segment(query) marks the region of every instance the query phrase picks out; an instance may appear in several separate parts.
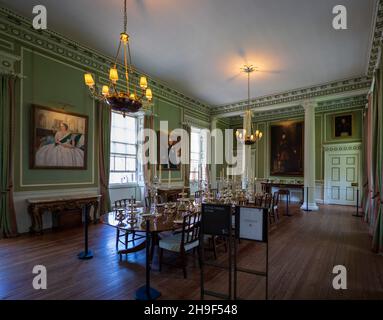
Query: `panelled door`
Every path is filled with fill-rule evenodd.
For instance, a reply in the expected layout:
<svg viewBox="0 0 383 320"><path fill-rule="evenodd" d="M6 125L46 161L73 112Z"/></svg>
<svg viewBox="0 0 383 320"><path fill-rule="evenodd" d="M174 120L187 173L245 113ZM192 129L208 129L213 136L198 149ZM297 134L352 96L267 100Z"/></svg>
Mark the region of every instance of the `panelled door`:
<svg viewBox="0 0 383 320"><path fill-rule="evenodd" d="M331 204L350 205L356 205L357 193L357 189L360 183L360 160L360 148L354 148L354 143L353 146L348 149L346 145L341 145L332 149L327 147L327 151L325 153L325 185L324 193L325 203Z"/></svg>

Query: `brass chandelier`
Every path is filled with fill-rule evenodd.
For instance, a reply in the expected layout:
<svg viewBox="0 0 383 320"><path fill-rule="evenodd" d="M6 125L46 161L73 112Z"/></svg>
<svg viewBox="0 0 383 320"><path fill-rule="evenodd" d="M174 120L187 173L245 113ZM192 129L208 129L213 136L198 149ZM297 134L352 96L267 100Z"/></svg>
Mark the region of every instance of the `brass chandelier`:
<svg viewBox="0 0 383 320"><path fill-rule="evenodd" d="M246 145L253 145L254 143L262 138L263 134L260 130L254 130L252 119L252 112L250 108L250 74L256 70L254 66L250 65L245 65L241 70L247 74L248 80L248 105L244 115L243 125L243 129L236 129L236 138L242 143Z"/></svg>
<svg viewBox="0 0 383 320"><path fill-rule="evenodd" d="M129 42L129 36L127 33L127 7L126 0L124 0L124 18L123 31L120 35L119 45L115 59L109 71L109 85L103 85L100 92L96 85L91 73L86 73L84 76L85 82L94 98L104 101L114 110L121 112L124 116L129 113L135 113L141 109L145 100L149 102L152 100L152 91L148 86L148 82L145 76L140 76L139 85L141 92L137 95L136 86L131 83L130 78L133 74L133 70ZM117 91L117 82L119 78L117 68L117 61L122 47L123 49L123 54L126 86L124 90Z"/></svg>

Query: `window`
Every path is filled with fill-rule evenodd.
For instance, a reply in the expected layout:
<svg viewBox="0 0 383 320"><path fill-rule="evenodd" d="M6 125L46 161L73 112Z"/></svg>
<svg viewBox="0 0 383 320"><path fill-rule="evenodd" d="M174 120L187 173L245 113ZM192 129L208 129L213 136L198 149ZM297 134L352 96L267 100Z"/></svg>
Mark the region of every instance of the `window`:
<svg viewBox="0 0 383 320"><path fill-rule="evenodd" d="M206 159L207 143L206 134L202 134L202 130L195 127L191 127L191 132L190 155L190 182L195 184L197 181L206 179Z"/></svg>
<svg viewBox="0 0 383 320"><path fill-rule="evenodd" d="M134 117L125 116L124 118L120 113L112 112L111 127L111 142L110 165L110 184L117 184L133 182L137 182L137 119Z"/></svg>

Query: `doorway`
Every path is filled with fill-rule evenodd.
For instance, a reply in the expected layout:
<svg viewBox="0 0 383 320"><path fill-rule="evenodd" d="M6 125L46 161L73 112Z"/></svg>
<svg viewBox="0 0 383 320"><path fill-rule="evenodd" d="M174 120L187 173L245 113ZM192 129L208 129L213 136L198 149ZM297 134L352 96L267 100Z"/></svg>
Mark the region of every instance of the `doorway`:
<svg viewBox="0 0 383 320"><path fill-rule="evenodd" d="M360 168L360 155L361 143L349 143L347 144L341 144L325 145L324 149L325 153L324 202L328 204L352 205L355 206L357 202L357 191L360 186L360 179L361 175Z"/></svg>

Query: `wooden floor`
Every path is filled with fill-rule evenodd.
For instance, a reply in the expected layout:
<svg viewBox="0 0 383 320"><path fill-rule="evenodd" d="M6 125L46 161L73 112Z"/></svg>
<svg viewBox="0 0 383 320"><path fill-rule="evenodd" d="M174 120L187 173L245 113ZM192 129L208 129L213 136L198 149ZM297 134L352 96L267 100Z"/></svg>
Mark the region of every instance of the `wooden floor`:
<svg viewBox="0 0 383 320"><path fill-rule="evenodd" d="M370 249L371 241L366 224L359 218L353 217L350 208L339 206L321 206L319 212L302 212L296 207L290 211L295 215L291 217L285 217L270 230L269 265L269 299L383 299L383 257L373 254ZM83 248L83 236L82 229L74 229L58 232L49 232L41 236L24 235L14 239L0 240L0 299L134 299L135 290L145 283L145 256L143 251L128 256L128 260L119 261L115 248L115 230L107 226L99 224L90 227L90 246L94 253L94 259L87 261L79 261L76 256ZM188 279L183 279L182 270L176 267L164 266L162 272L158 271L157 258L155 257L152 275L152 286L162 292L162 299L199 299L200 277L197 258L189 255ZM239 249L240 266L261 269L265 262L263 245L241 241ZM239 278L239 296L248 299L264 299L265 281L261 278L242 274ZM227 289L225 282L227 273L209 267L206 271L207 289L223 291ZM348 273L348 289L335 291L332 287L332 267L339 264L346 266ZM45 265L48 273L48 290L33 290L32 285L33 275L32 270L35 265ZM225 255L222 249L219 260L224 260ZM174 260L172 256L165 255L165 259Z"/></svg>

